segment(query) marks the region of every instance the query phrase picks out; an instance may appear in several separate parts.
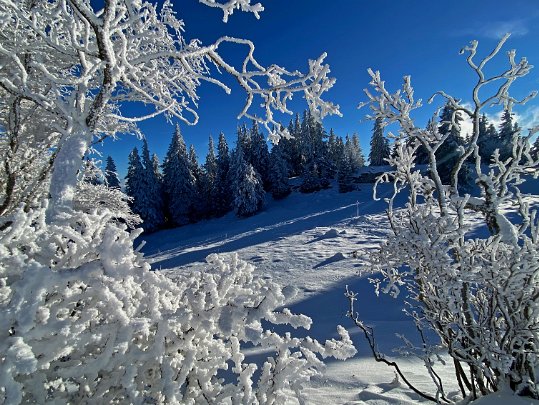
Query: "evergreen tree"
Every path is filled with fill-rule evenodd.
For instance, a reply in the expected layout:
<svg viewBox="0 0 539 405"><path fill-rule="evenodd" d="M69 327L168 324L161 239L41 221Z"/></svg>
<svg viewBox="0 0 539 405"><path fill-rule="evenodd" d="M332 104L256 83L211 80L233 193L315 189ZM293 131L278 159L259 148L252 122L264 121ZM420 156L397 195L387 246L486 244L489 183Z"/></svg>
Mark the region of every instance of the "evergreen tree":
<svg viewBox="0 0 539 405"><path fill-rule="evenodd" d="M518 126L513 121L512 115L509 110L505 110L502 115L499 129L498 140L497 146L499 150L499 156L502 161L504 161L512 156L513 136L518 130Z"/></svg>
<svg viewBox="0 0 539 405"><path fill-rule="evenodd" d="M299 144L302 158L302 183L300 186L300 191L306 193L314 192L329 186L330 169L327 157L327 150L324 140L327 136L321 124L315 120L309 111L305 111L301 125Z"/></svg>
<svg viewBox="0 0 539 405"><path fill-rule="evenodd" d="M195 179L190 169L189 160L185 143L180 131L179 125L176 129L163 164L163 185L165 192L167 212L171 223L178 226L187 224L191 219L190 215L192 215L195 196Z"/></svg>
<svg viewBox="0 0 539 405"><path fill-rule="evenodd" d="M106 185L110 188L117 189L121 189L119 177L117 173L117 169L114 161L112 157L108 156L106 160L105 174L105 179Z"/></svg>
<svg viewBox="0 0 539 405"><path fill-rule="evenodd" d="M255 214L263 207L264 201L264 192L261 179L259 175L254 169L252 165L245 160L241 143L238 143L231 163L231 170L233 181L232 185L233 205L237 216L242 217L247 217Z"/></svg>
<svg viewBox="0 0 539 405"><path fill-rule="evenodd" d="M206 217L211 217L216 215L217 209L218 190L217 186L218 166L217 158L216 158L214 150L214 142L212 137L209 136L208 151L204 165L202 180L202 194L206 199Z"/></svg>
<svg viewBox="0 0 539 405"><path fill-rule="evenodd" d="M98 167L99 162L96 162L93 158L89 158L84 159L84 166L82 176L82 181L83 181L89 184L95 185L99 185L103 184L104 180L102 170Z"/></svg>
<svg viewBox="0 0 539 405"><path fill-rule="evenodd" d="M270 162L268 146L263 134L259 129L257 122L253 120L252 127L250 131L251 149L250 162L254 168L260 175L265 190L268 191L271 185L269 176L270 168Z"/></svg>
<svg viewBox="0 0 539 405"><path fill-rule="evenodd" d="M489 163L495 150L498 146L497 144L499 140L498 134L493 124L489 124L488 120L485 114L479 119L479 132L478 139L477 143L479 148L479 154L481 157L483 163Z"/></svg>
<svg viewBox="0 0 539 405"><path fill-rule="evenodd" d="M218 143L217 167L216 186L215 215L221 216L230 211L232 202L230 163L229 148L225 137L223 133L220 133Z"/></svg>
<svg viewBox="0 0 539 405"><path fill-rule="evenodd" d="M352 168L354 172L365 165L365 160L361 146L359 141L359 137L357 133L354 133L352 136L350 146L350 155ZM387 147L389 151L389 146L387 146Z"/></svg>
<svg viewBox="0 0 539 405"><path fill-rule="evenodd" d="M444 143L440 146L436 152L437 166L441 179L444 184L450 184L453 169L460 156L459 147L464 143L460 135L460 128L459 124L462 119L458 114L455 115L454 120L457 125L452 125L453 115L453 110L448 102L446 103L440 116L440 124L438 130L441 136L447 137Z"/></svg>
<svg viewBox="0 0 539 405"><path fill-rule="evenodd" d="M288 175L288 164L284 158L283 147L281 143L273 146L270 155L270 170L269 174L271 187L270 188L273 198L277 200L282 199L289 195L291 191Z"/></svg>
<svg viewBox="0 0 539 405"><path fill-rule="evenodd" d="M338 187L339 193L344 193L352 191L356 188L353 183L353 173L352 162L350 154L344 153L340 157L338 163ZM342 138L341 141L342 144Z"/></svg>
<svg viewBox="0 0 539 405"><path fill-rule="evenodd" d="M387 161L385 159L389 158L390 154L390 149L388 141L384 136L383 131L382 120L381 118L377 118L374 125L373 132L370 143L370 151L369 156L370 166L382 166L387 164Z"/></svg>
<svg viewBox="0 0 539 405"><path fill-rule="evenodd" d="M209 216L210 206L210 200L204 192L206 187L205 182L206 181L204 172L199 164L196 151L193 145L190 145L189 152L189 167L192 177L194 180L194 190L195 190L192 207L191 206L190 218L193 223L205 217Z"/></svg>
<svg viewBox="0 0 539 405"><path fill-rule="evenodd" d="M148 232L152 232L162 227L165 223L164 208L164 204L162 196L162 191L159 179L154 170L154 164L150 156L148 145L145 138L143 141L142 155L143 177L142 181L143 183L144 193L138 197L137 207L138 211L136 211L143 221L142 228Z"/></svg>
<svg viewBox="0 0 539 405"><path fill-rule="evenodd" d="M334 178L336 174L338 169L339 155L337 147L337 137L332 129L330 129L327 145L328 162L329 164L330 170L329 174L330 178Z"/></svg>
<svg viewBox="0 0 539 405"><path fill-rule="evenodd" d="M143 211L141 202L144 198L145 189L144 174L144 169L136 146L129 155L128 160L128 166L125 185L126 193L131 199L130 206L133 212L138 215Z"/></svg>

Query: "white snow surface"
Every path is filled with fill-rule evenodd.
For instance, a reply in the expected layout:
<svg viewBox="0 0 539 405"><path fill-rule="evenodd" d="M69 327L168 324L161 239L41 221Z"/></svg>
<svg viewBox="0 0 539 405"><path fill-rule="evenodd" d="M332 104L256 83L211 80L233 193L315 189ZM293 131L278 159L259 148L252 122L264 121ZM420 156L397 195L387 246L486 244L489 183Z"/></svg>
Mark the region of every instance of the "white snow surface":
<svg viewBox="0 0 539 405"><path fill-rule="evenodd" d="M409 390L402 381L396 379L392 368L374 361L362 334L345 315L348 309L348 302L344 295L346 286L359 293L355 308L367 324L373 327L379 348L389 357L397 360L411 382L431 395L436 391L421 360L395 353L391 350L404 345L396 334L403 334L412 341L417 341L415 327L401 310L403 297L394 299L384 295L376 296L365 267L366 260L389 231L384 201L372 201L372 184L362 184L360 190L340 195L336 187L311 194L293 193L282 201L273 201L268 195L265 210L251 218L237 219L232 212L223 217L145 236L146 245L142 249L154 269L174 273L187 272L204 265L204 259L208 254L237 252L241 258L253 263L261 277L271 277L283 286L289 286L284 290L290 298L288 305L292 312L305 314L313 319L311 330L307 332L312 337L323 341L336 336L336 326L341 323L348 331L358 351L355 357L345 361L329 360L323 377L313 379L305 390L311 404L412 404L428 402ZM508 393L498 393L473 402L480 404L530 404L539 405L539 401L515 397ZM459 402L458 388L449 365L437 368L437 372L450 383L445 387L447 397ZM265 359L264 352L246 351L254 362Z"/></svg>

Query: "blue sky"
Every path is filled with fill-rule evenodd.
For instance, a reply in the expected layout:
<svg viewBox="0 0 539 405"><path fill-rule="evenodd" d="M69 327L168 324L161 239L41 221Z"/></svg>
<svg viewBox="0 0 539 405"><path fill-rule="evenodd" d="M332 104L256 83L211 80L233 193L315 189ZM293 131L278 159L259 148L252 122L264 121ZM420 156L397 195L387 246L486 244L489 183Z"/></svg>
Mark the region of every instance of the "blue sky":
<svg viewBox="0 0 539 405"><path fill-rule="evenodd" d="M332 75L338 82L325 97L340 105L343 116L324 119L324 126L342 136L358 132L366 154L371 135L372 123L364 120L367 109L357 110L357 104L365 99L363 92L370 80L366 68L380 70L388 88L395 91L401 84L403 75L411 75L416 97L426 100L438 89L465 100L469 99L475 77L458 51L473 39L479 40L479 55L486 55L505 32L513 32L504 50L517 49L517 57L526 56L531 64L538 66L529 76L514 86L514 96L523 96L532 89L539 89L539 0L450 1L386 0L371 1L357 0L272 0L262 1L265 8L259 21L251 14L236 12L225 25L220 11L199 4L197 0L175 0L175 8L186 25L186 39L198 38L206 45L225 35L249 39L255 42L257 59L264 65L276 63L290 69L306 70L307 61L327 52ZM187 144L193 144L201 158L206 156L208 136L212 134L215 140L222 130L233 148L238 121L237 116L242 108L245 95L233 81L221 77L232 89L232 95L227 95L219 88L206 83L200 88L199 123L193 127L180 125ZM174 129L161 117L141 123L140 127L147 138L151 152L157 153L160 159L164 157ZM125 175L128 153L135 146L143 144L134 137L124 136L118 141L107 140L103 146L96 148L106 157L109 153L116 161L121 177ZM533 117L539 118L539 101L534 101L515 110L525 126ZM224 56L234 60L245 50L240 47L224 49ZM298 94L291 106L300 113L307 106ZM507 63L503 53L491 66L494 73ZM416 115L419 123L426 122L432 111L432 106ZM283 116L282 120L286 125L291 117ZM436 106L444 102L438 98Z"/></svg>

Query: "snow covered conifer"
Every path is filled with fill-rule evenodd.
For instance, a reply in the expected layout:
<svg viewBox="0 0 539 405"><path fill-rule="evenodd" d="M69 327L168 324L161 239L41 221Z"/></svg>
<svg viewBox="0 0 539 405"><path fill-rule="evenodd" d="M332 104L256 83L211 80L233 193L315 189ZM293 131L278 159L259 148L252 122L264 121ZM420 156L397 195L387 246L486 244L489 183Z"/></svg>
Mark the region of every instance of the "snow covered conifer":
<svg viewBox="0 0 539 405"><path fill-rule="evenodd" d="M461 136L460 131L460 123L462 119L458 113L454 111L454 109L448 101L444 106L440 115L440 123L438 129L440 136L444 138L445 142L440 146L436 152L437 164L438 171L444 184L450 184L453 170L456 169L456 164L460 157L459 147L464 144L464 140Z"/></svg>
<svg viewBox="0 0 539 405"><path fill-rule="evenodd" d="M154 232L163 226L165 222L164 208L164 204L161 185L158 175L155 171L154 162L150 157L150 153L146 139L143 139L142 156L143 173L144 191L143 195L139 196L139 200L137 204L138 212L143 221L143 229L148 232Z"/></svg>
<svg viewBox="0 0 539 405"><path fill-rule="evenodd" d="M353 181L353 172L352 160L350 154L346 153L341 153L337 166L337 170L338 186L339 193L346 193L354 190L355 188ZM342 144L342 138L341 141Z"/></svg>
<svg viewBox="0 0 539 405"><path fill-rule="evenodd" d="M382 119L376 119L374 125L373 132L370 143L370 149L369 158L370 166L382 166L387 164L386 160L390 155L390 149L388 140L384 136L383 132Z"/></svg>
<svg viewBox="0 0 539 405"><path fill-rule="evenodd" d="M274 199L283 199L291 193L291 189L288 176L289 170L288 163L284 158L283 147L279 141L279 144L273 146L270 155L270 170L269 174L270 182L270 190Z"/></svg>
<svg viewBox="0 0 539 405"><path fill-rule="evenodd" d="M504 161L512 156L513 140L513 136L518 130L518 126L515 121L513 124L513 115L510 111L506 109L503 113L501 117L501 122L499 127L498 136L497 148L499 149L499 156L500 160Z"/></svg>
<svg viewBox="0 0 539 405"><path fill-rule="evenodd" d="M223 133L220 133L218 143L217 167L216 186L217 192L215 210L215 214L218 216L222 216L231 210L232 206L232 195L231 182L232 180L230 170L230 157L228 145L225 137Z"/></svg>
<svg viewBox="0 0 539 405"><path fill-rule="evenodd" d="M109 188L120 189L120 182L115 163L112 157L108 156L106 160L105 174L104 172L106 184Z"/></svg>
<svg viewBox="0 0 539 405"><path fill-rule="evenodd" d="M173 225L179 226L184 225L190 222L191 218L196 190L196 186L195 179L191 171L186 145L178 125L177 125L170 145L163 163L163 187L165 194L166 207L170 220Z"/></svg>
<svg viewBox="0 0 539 405"><path fill-rule="evenodd" d="M253 120L252 126L250 130L251 150L250 162L261 177L265 191L268 191L270 187L270 181L269 177L270 167L270 160L267 142L263 134L260 130L257 122Z"/></svg>
<svg viewBox="0 0 539 405"><path fill-rule="evenodd" d="M233 204L236 215L240 217L247 217L255 214L262 209L264 204L265 194L260 176L249 162L247 162L243 155L242 145L238 142L237 146L233 154L230 171L232 176L232 190Z"/></svg>
<svg viewBox="0 0 539 405"><path fill-rule="evenodd" d="M205 192L206 187L205 182L206 180L204 172L198 161L198 157L194 145L190 145L188 158L190 171L194 181L194 192L192 208L190 216L192 223L208 216L209 216L210 204L210 196L206 195Z"/></svg>
<svg viewBox="0 0 539 405"><path fill-rule="evenodd" d="M217 180L218 170L218 163L215 155L213 138L210 135L208 145L208 150L203 168L201 183L202 195L205 199L205 217L212 217L216 215L218 194Z"/></svg>
<svg viewBox="0 0 539 405"><path fill-rule="evenodd" d="M135 146L130 153L128 159L128 165L125 186L126 194L132 199L130 204L133 212L138 215L144 211L142 201L144 200L145 188L144 169L137 149Z"/></svg>

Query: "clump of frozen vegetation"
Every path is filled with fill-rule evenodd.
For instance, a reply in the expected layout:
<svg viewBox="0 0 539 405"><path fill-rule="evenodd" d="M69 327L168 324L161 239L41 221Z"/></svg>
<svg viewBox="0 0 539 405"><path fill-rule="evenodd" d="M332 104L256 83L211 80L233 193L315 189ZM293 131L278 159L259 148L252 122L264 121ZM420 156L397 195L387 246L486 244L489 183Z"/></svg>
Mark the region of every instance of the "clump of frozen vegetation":
<svg viewBox="0 0 539 405"><path fill-rule="evenodd" d="M309 73L291 72L274 65L266 69L253 58L254 45L247 40L224 37L205 47L199 40L184 41L184 23L176 17L169 0L159 9L153 3L136 0L110 0L97 12L87 0L5 2L0 2L0 122L3 132L0 137L1 168L0 223L0 402L127 403L282 403L294 396L302 402L301 385L322 369L321 357L332 356L343 359L356 353L344 328L337 329L342 339L320 343L308 337L299 339L271 331L272 325L287 324L295 328L309 328L311 319L282 309L286 299L278 285L253 277L253 267L235 257L210 256L204 269L176 281L153 271L132 245L140 231L128 232L124 223L134 219L120 190L79 179L83 160L93 140L136 130L135 123L162 113L190 124L196 123L197 88L203 80L229 91L228 87L213 77L216 67L237 79L248 95L242 115L247 117L253 101L260 96L266 116L255 119L267 127L275 125L272 110L287 111L286 103L295 91L303 92L313 112L320 117L339 109L319 97L334 84L322 57L309 63ZM257 14L264 8L247 0L217 1L203 0L204 4L223 9L225 21L236 8ZM245 63L236 69L220 56L219 47L227 42L246 47ZM247 362L241 350L246 343L271 352L261 369ZM125 102L141 102L156 108L145 116L126 117L122 110ZM111 197L116 205L101 204L102 200Z"/></svg>
<svg viewBox="0 0 539 405"><path fill-rule="evenodd" d="M302 401L301 385L321 371L324 366L319 357L331 356L343 359L355 354L355 350L345 330L339 327L340 340L330 340L322 344L309 338L297 338L272 332L273 325L283 324L309 329L312 319L302 315L294 315L288 310L275 310L286 303L280 286L253 276L254 267L233 255L227 258L211 255L202 270L175 281L157 272L151 272L148 265L131 246L138 232L129 233L112 224L110 214L80 214L67 217L52 227L44 223L45 209L25 213L20 210L14 217L14 224L0 238L1 273L0 304L2 308L0 350L1 354L0 384L5 403L55 401L79 403L90 399L101 402L158 403L281 403L293 395ZM240 349L247 343L270 351L256 378L257 365L248 363Z"/></svg>
<svg viewBox="0 0 539 405"><path fill-rule="evenodd" d="M406 311L414 320L423 342L419 349L436 387L436 394L427 398L448 403L444 390L443 382L433 368L436 358L436 350L427 340L433 330L454 362L455 374L462 396L473 398L510 387L516 394L538 398L539 334L539 217L519 187L531 173L537 174L539 161L531 155L530 138L539 130L539 126L529 129L527 134L516 133L513 137L511 156L503 160L496 149L488 168L482 164L478 141L482 110L487 106L500 105L509 112L514 104L523 103L535 96L535 92L520 101L510 96L509 89L515 80L529 73L532 67L525 58L515 62L515 51L508 52L509 66L504 72L492 77L484 76L485 65L498 54L507 39L507 34L490 54L480 61L476 62L477 40L464 48L468 64L478 78L472 92L472 106L468 107L444 92L437 93L445 99L453 112L448 125L458 125L458 113L473 121L472 137L464 144L450 174L451 185L443 185L438 171L436 151L446 142L448 134L441 134L435 124L423 129L415 124L410 114L422 104L416 101L409 77L405 77L403 88L395 93L388 92L378 72L369 71L374 92L366 91L372 119L399 126L398 135L393 136L397 145L394 155L387 161L397 169L380 177L377 184L392 182L395 192L388 200L388 213L392 234L373 259L372 268L384 277L377 282L377 290L396 296L404 291L409 302ZM474 179L478 192L476 196L464 193L459 184L459 174L467 165ZM415 168L415 153L420 146L427 152L430 172L425 175ZM369 340L375 353L372 331L354 314L353 304L350 314ZM401 192L408 196L405 209L394 209L394 201ZM481 219L485 236L471 232L477 224L477 218ZM483 95L492 87L492 83L500 83L499 87L489 96ZM351 304L357 297L353 292L347 292Z"/></svg>

